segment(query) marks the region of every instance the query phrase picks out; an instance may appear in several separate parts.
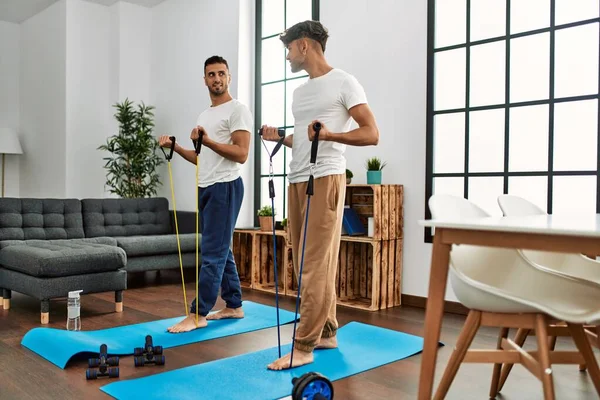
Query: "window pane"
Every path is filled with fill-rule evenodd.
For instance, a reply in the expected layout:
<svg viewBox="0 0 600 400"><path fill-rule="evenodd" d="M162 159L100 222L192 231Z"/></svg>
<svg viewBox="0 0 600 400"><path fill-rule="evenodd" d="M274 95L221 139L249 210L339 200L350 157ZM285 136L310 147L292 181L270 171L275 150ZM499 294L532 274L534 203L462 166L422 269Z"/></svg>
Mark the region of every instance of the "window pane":
<svg viewBox="0 0 600 400"><path fill-rule="evenodd" d="M522 0L518 1L511 1L511 17L510 26L511 33L518 33L543 28L548 28L550 25L550 0ZM570 2L574 0L566 0Z"/></svg>
<svg viewBox="0 0 600 400"><path fill-rule="evenodd" d="M312 20L312 0L286 0L286 29L296 24L296 23L308 20Z"/></svg>
<svg viewBox="0 0 600 400"><path fill-rule="evenodd" d="M469 172L500 172L504 170L504 153L505 109L493 110L470 112L469 147Z"/></svg>
<svg viewBox="0 0 600 400"><path fill-rule="evenodd" d="M547 200L548 178L547 176L536 176L534 177L509 177L508 184L508 194L519 196L535 204L543 210L547 212Z"/></svg>
<svg viewBox="0 0 600 400"><path fill-rule="evenodd" d="M468 199L493 216L503 216L497 202L497 197L503 193L503 177L473 177L469 179L469 184Z"/></svg>
<svg viewBox="0 0 600 400"><path fill-rule="evenodd" d="M271 84L262 86L261 103L261 125L265 124L271 126L280 127L284 126L284 82L278 82L280 83Z"/></svg>
<svg viewBox="0 0 600 400"><path fill-rule="evenodd" d="M476 45L471 48L470 92L470 107L477 106L505 103L505 68L506 42L502 41L483 45Z"/></svg>
<svg viewBox="0 0 600 400"><path fill-rule="evenodd" d="M596 170L597 166L598 108L598 100L583 101L559 103L555 104L554 127L554 154L553 167L555 171L574 170Z"/></svg>
<svg viewBox="0 0 600 400"><path fill-rule="evenodd" d="M466 0L437 0L435 6L435 48L458 44L466 43Z"/></svg>
<svg viewBox="0 0 600 400"><path fill-rule="evenodd" d="M262 62L261 66L262 70L262 83L280 80L284 79L286 66L285 63L285 49L278 37L273 37L275 38L267 39L262 41Z"/></svg>
<svg viewBox="0 0 600 400"><path fill-rule="evenodd" d="M295 122L294 117L292 110L293 96L294 90L308 80L308 77L302 78L292 80L286 82L286 126L294 126Z"/></svg>
<svg viewBox="0 0 600 400"><path fill-rule="evenodd" d="M436 53L434 62L435 68L435 102L434 109L439 110L459 108L465 108L465 103L466 57L465 48Z"/></svg>
<svg viewBox="0 0 600 400"><path fill-rule="evenodd" d="M598 23L565 29L557 30L555 34L556 45L555 62L555 97L562 97L575 96L598 93L598 61L599 39Z"/></svg>
<svg viewBox="0 0 600 400"><path fill-rule="evenodd" d="M273 178L275 193L274 203L275 205L275 214L276 220L280 221L283 217L284 211L284 188L283 186L284 178L280 177ZM269 190L268 186L269 178L265 177L261 179L261 203L255 208L258 209L264 206L271 206L271 200L269 196Z"/></svg>
<svg viewBox="0 0 600 400"><path fill-rule="evenodd" d="M270 157L269 157L277 143L276 142L264 141L261 140L261 175L269 175L269 163ZM281 147L276 154L273 159L273 174L284 174L284 151Z"/></svg>
<svg viewBox="0 0 600 400"><path fill-rule="evenodd" d="M438 178L433 178L433 194L445 194L457 196L464 197L464 178L460 177L442 177Z"/></svg>
<svg viewBox="0 0 600 400"><path fill-rule="evenodd" d="M541 105L539 106L516 107L510 108L509 145L509 171L547 171L548 165L548 105Z"/></svg>
<svg viewBox="0 0 600 400"><path fill-rule="evenodd" d="M571 22L595 18L599 16L599 0L556 0L556 11L555 24L559 25Z"/></svg>
<svg viewBox="0 0 600 400"><path fill-rule="evenodd" d="M511 40L510 101L515 102L545 99L549 98L549 33L541 34L523 37Z"/></svg>
<svg viewBox="0 0 600 400"><path fill-rule="evenodd" d="M284 28L284 0L262 0L262 36L265 37L283 32Z"/></svg>
<svg viewBox="0 0 600 400"><path fill-rule="evenodd" d="M553 214L570 213L587 213L592 214L596 213L596 176L556 176L553 180Z"/></svg>
<svg viewBox="0 0 600 400"><path fill-rule="evenodd" d="M471 15L470 40L475 41L500 36L506 35L506 0L472 0L470 8Z"/></svg>
<svg viewBox="0 0 600 400"><path fill-rule="evenodd" d="M464 113L456 113L454 114L448 114L436 115L434 119L434 173L464 172L464 147L465 117Z"/></svg>

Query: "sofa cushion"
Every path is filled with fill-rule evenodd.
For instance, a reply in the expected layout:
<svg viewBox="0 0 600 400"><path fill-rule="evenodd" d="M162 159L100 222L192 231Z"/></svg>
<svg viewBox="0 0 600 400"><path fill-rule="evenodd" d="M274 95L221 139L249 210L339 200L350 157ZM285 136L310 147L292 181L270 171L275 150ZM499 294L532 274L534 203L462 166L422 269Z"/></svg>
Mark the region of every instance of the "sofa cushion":
<svg viewBox="0 0 600 400"><path fill-rule="evenodd" d="M173 232L171 224L168 202L166 198L138 198L134 199L82 199L83 224L86 237L111 236L129 236L169 234Z"/></svg>
<svg viewBox="0 0 600 400"><path fill-rule="evenodd" d="M116 237L117 245L124 249L128 257L132 257L156 255L161 255L178 254L177 242L175 233L167 235L141 236L120 237ZM181 251L183 253L195 252L196 244L195 234L179 234ZM201 235L198 235L198 241L199 247L201 242Z"/></svg>
<svg viewBox="0 0 600 400"><path fill-rule="evenodd" d="M6 246L0 250L0 265L5 268L38 277L57 277L114 271L126 267L126 255L123 249L115 246L72 240L30 240L20 244Z"/></svg>
<svg viewBox="0 0 600 400"><path fill-rule="evenodd" d="M117 239L110 237L99 237L95 238L71 239L67 241L73 243L85 243L102 244L112 246L117 246ZM26 244L31 241L23 240L5 240L0 242L0 249L13 245L22 245ZM50 240L46 242L53 243L58 243L58 244L66 242L65 240Z"/></svg>
<svg viewBox="0 0 600 400"><path fill-rule="evenodd" d="M0 240L59 239L84 238L84 234L81 210L81 201L73 199L0 198Z"/></svg>

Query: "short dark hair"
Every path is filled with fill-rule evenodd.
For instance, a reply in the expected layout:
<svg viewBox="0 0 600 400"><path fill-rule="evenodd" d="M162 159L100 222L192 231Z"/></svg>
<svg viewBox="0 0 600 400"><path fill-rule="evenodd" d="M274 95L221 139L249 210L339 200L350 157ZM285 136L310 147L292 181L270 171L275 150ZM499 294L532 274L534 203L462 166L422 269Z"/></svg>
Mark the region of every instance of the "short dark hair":
<svg viewBox="0 0 600 400"><path fill-rule="evenodd" d="M307 20L296 24L289 28L280 35L280 39L286 47L295 40L302 38L308 38L314 40L320 44L323 52L325 52L326 44L328 37L329 37L327 29L318 21Z"/></svg>
<svg viewBox="0 0 600 400"><path fill-rule="evenodd" d="M208 65L217 64L222 64L226 65L227 69L229 69L227 61L222 57L217 55L213 55L215 56L212 56L207 59L206 60L204 64L204 69L206 72L206 68Z"/></svg>

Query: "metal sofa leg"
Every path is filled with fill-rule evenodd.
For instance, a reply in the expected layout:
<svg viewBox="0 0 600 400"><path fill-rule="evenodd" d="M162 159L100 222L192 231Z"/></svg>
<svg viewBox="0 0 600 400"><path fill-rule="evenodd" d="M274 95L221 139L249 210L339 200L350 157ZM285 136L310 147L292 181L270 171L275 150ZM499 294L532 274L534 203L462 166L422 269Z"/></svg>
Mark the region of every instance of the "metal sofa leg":
<svg viewBox="0 0 600 400"><path fill-rule="evenodd" d="M121 290L117 291L115 291L115 310L118 314L119 313L123 312L123 291Z"/></svg>
<svg viewBox="0 0 600 400"><path fill-rule="evenodd" d="M11 290L7 289L3 289L3 308L6 310L10 309Z"/></svg>
<svg viewBox="0 0 600 400"><path fill-rule="evenodd" d="M41 303L41 325L45 325L49 323L49 309L50 301L48 300L42 300Z"/></svg>

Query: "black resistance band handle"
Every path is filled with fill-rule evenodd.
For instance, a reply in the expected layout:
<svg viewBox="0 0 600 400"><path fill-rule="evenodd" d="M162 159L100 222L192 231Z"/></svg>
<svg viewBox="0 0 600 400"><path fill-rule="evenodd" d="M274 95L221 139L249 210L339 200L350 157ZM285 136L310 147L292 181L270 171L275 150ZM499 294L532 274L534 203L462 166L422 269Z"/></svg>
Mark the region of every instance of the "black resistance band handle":
<svg viewBox="0 0 600 400"><path fill-rule="evenodd" d="M310 164L313 165L316 163L317 154L318 148L318 144L319 134L322 127L321 123L317 122L312 126L315 132L315 136L312 143L311 148ZM314 187L314 178L311 169L311 173L309 177L306 194L310 196L314 195L313 185Z"/></svg>
<svg viewBox="0 0 600 400"><path fill-rule="evenodd" d="M282 146L285 138L285 130L283 129L278 129L278 134L280 138L270 155L271 160L279 150ZM259 135L261 136L263 135L263 131L262 127L259 131Z"/></svg>
<svg viewBox="0 0 600 400"><path fill-rule="evenodd" d="M197 140L192 140L194 146L194 150L196 155L200 155L199 154L201 150L203 137L203 133L200 133L199 135L199 139Z"/></svg>
<svg viewBox="0 0 600 400"><path fill-rule="evenodd" d="M171 141L171 145L169 154L167 156L167 153L165 152L163 147L161 147L161 149L167 160L168 161L170 161L172 159L175 145L176 141L176 139L174 136L170 136L169 138Z"/></svg>

